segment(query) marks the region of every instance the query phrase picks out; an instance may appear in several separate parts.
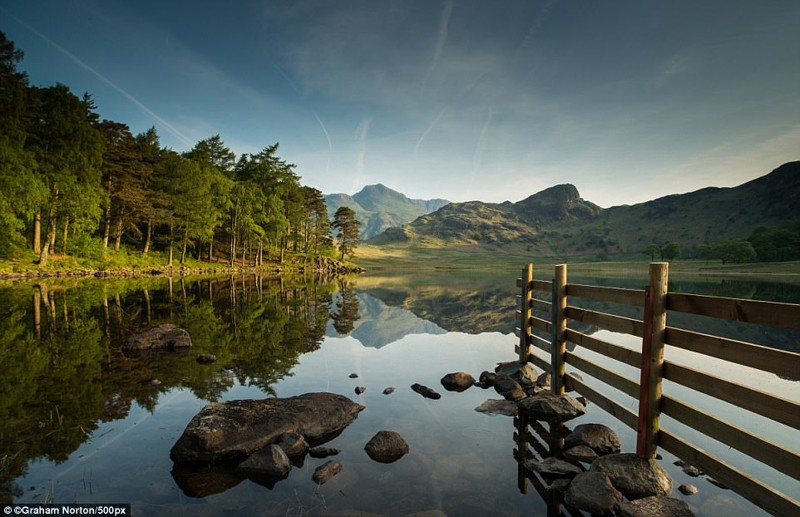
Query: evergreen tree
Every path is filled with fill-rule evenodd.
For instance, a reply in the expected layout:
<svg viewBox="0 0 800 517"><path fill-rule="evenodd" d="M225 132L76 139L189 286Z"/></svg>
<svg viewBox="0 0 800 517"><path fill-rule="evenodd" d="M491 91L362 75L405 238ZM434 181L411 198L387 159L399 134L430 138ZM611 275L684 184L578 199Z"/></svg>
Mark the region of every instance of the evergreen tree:
<svg viewBox="0 0 800 517"><path fill-rule="evenodd" d="M346 206L340 206L334 214L334 219L330 226L338 230L337 237L341 254L341 259L344 260L345 255L353 256L356 247L359 241L360 229L361 223L356 219L354 210Z"/></svg>

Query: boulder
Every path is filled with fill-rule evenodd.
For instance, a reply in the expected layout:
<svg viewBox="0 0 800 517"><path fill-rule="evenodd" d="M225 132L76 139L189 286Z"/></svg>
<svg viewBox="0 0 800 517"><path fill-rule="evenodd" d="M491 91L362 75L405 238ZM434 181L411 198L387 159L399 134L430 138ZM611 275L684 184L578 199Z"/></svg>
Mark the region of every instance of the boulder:
<svg viewBox="0 0 800 517"><path fill-rule="evenodd" d="M257 400L236 400L208 405L192 418L181 436L171 449L170 456L175 463L199 463L243 458L277 439L281 434L291 432L302 434L307 441L317 440L340 431L349 425L365 407L340 395L322 392L286 398L272 398Z"/></svg>
<svg viewBox="0 0 800 517"><path fill-rule="evenodd" d="M565 459L587 463L591 463L598 458L598 454L590 447L583 445L577 445L566 450L562 453Z"/></svg>
<svg viewBox="0 0 800 517"><path fill-rule="evenodd" d="M516 403L512 401L505 400L489 399L481 404L481 405L475 408L475 411L488 414L496 415L517 416L518 412L518 407Z"/></svg>
<svg viewBox="0 0 800 517"><path fill-rule="evenodd" d="M471 387L475 384L475 379L469 373L461 372L450 373L444 376L440 381L443 387L449 391L463 392Z"/></svg>
<svg viewBox="0 0 800 517"><path fill-rule="evenodd" d="M333 461L329 461L324 464L316 468L312 476L313 481L319 485L323 484L341 471L343 467L340 463Z"/></svg>
<svg viewBox="0 0 800 517"><path fill-rule="evenodd" d="M496 374L494 381L494 385L495 391L507 400L516 401L523 399L529 395L522 389L521 385L508 375L502 374Z"/></svg>
<svg viewBox="0 0 800 517"><path fill-rule="evenodd" d="M612 516L616 505L623 500L622 494L614 488L609 477L600 472L587 471L576 475L567 488L564 501L569 505L594 515Z"/></svg>
<svg viewBox="0 0 800 517"><path fill-rule="evenodd" d="M280 435L277 440L277 445L285 452L287 456L292 457L303 455L309 450L309 446L302 434L292 432L288 432Z"/></svg>
<svg viewBox="0 0 800 517"><path fill-rule="evenodd" d="M616 453L620 452L621 443L619 437L615 431L605 425L589 423L576 426L574 430L565 438L564 446L568 448L578 445L584 445L594 450L599 456Z"/></svg>
<svg viewBox="0 0 800 517"><path fill-rule="evenodd" d="M441 398L441 395L434 390L426 386L416 383L411 385L411 389L426 398L437 400Z"/></svg>
<svg viewBox="0 0 800 517"><path fill-rule="evenodd" d="M551 456L541 460L530 460L524 463L523 467L530 471L553 477L573 477L583 472L582 469L568 462Z"/></svg>
<svg viewBox="0 0 800 517"><path fill-rule="evenodd" d="M694 515L688 504L681 500L674 498L663 496L652 496L616 505L617 516L624 517L693 517Z"/></svg>
<svg viewBox="0 0 800 517"><path fill-rule="evenodd" d="M681 484L678 488L678 489L682 494L687 495L693 495L697 493L698 493L698 489L695 485L691 484Z"/></svg>
<svg viewBox="0 0 800 517"><path fill-rule="evenodd" d="M633 500L656 495L664 495L669 494L672 488L672 481L666 470L658 464L656 460L640 458L634 453L622 453L603 456L600 457L591 464L590 470L608 475L616 489L620 491L628 500Z"/></svg>
<svg viewBox="0 0 800 517"><path fill-rule="evenodd" d="M410 449L408 444L398 432L382 430L372 437L366 445L365 449L370 458L381 463L391 463L396 461L409 452Z"/></svg>
<svg viewBox="0 0 800 517"><path fill-rule="evenodd" d="M172 351L181 348L190 348L192 344L189 334L186 330L179 328L175 325L170 323L165 323L130 337L121 348L125 351L142 350L156 350L163 349Z"/></svg>
<svg viewBox="0 0 800 517"><path fill-rule="evenodd" d="M495 380L496 374L491 372L483 371L479 377L478 384L480 387L485 389L493 386Z"/></svg>
<svg viewBox="0 0 800 517"><path fill-rule="evenodd" d="M322 458L340 454L341 450L337 448L331 448L319 446L318 447L310 448L308 452L311 457L318 458Z"/></svg>
<svg viewBox="0 0 800 517"><path fill-rule="evenodd" d="M535 396L522 399L518 403L520 412L536 420L563 422L585 414L587 408L569 395L554 395L550 393L544 392Z"/></svg>
<svg viewBox="0 0 800 517"><path fill-rule="evenodd" d="M241 472L249 474L258 474L275 477L285 477L291 469L291 464L289 458L282 448L275 444L271 444L251 454L251 455L237 467Z"/></svg>
<svg viewBox="0 0 800 517"><path fill-rule="evenodd" d="M531 364L527 362L515 361L499 363L495 369L495 373L499 375L507 375L524 387L534 385L537 380L539 375Z"/></svg>

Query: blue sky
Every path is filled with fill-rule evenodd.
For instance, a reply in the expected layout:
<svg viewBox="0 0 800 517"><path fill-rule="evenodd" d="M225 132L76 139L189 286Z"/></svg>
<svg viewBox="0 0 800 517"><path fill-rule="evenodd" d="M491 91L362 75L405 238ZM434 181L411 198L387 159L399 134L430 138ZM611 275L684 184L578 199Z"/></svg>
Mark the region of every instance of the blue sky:
<svg viewBox="0 0 800 517"><path fill-rule="evenodd" d="M26 54L21 66L34 85L68 84L77 94L92 92L102 117L128 124L135 134L156 125L163 144L181 152L217 133L238 155L280 142L279 156L296 165L303 182L324 191L354 193L367 184L381 183L415 198L446 198L451 200L516 201L557 183L575 183L584 198L603 206L633 203L710 186L734 186L764 174L783 163L800 158L800 3L795 0L669 0L381 1L338 1L1 0L0 27Z"/></svg>

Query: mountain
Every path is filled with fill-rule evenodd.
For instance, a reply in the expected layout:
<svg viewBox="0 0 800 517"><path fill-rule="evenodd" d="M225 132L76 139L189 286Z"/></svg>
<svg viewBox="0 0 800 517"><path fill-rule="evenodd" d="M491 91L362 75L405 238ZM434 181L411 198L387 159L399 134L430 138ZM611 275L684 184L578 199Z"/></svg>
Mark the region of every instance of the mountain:
<svg viewBox="0 0 800 517"><path fill-rule="evenodd" d="M728 239L745 239L759 226L777 227L800 218L800 161L785 164L766 175L736 187L724 188L710 187L684 194L671 195L638 204L617 206L605 209L581 198L577 188L570 184L554 186L515 203L508 201L496 204L477 201L450 204L401 227L389 229L369 242L379 245L398 243L434 246L474 246L491 247L555 257L613 253L639 253L650 243L676 242L685 250L704 243Z"/></svg>
<svg viewBox="0 0 800 517"><path fill-rule="evenodd" d="M423 200L410 198L381 184L365 186L361 191L352 196L340 193L328 194L325 199L331 219L339 207L346 206L354 210L357 219L362 222L361 238L365 240L379 234L388 228L401 226L412 221L418 217L427 214L447 205L449 201L442 199Z"/></svg>

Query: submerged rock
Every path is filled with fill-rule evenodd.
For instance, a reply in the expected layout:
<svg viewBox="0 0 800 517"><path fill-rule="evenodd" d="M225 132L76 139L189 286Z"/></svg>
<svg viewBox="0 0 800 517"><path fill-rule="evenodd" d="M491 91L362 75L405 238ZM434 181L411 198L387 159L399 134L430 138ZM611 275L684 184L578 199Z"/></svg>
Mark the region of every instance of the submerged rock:
<svg viewBox="0 0 800 517"><path fill-rule="evenodd" d="M366 391L366 387L362 386L357 386L354 390L355 394L358 395L359 395L365 392Z"/></svg>
<svg viewBox="0 0 800 517"><path fill-rule="evenodd" d="M495 369L495 373L498 375L506 375L512 378L523 387L527 386L531 386L535 384L539 375L531 364L525 361L512 361L508 362L499 363Z"/></svg>
<svg viewBox="0 0 800 517"><path fill-rule="evenodd" d="M608 476L603 473L590 471L577 474L566 489L565 502L574 507L594 515L612 516L616 505L622 501L622 495L612 484Z"/></svg>
<svg viewBox="0 0 800 517"><path fill-rule="evenodd" d="M681 500L674 498L663 496L653 496L619 504L616 509L617 513L620 517L693 517L694 515L688 504Z"/></svg>
<svg viewBox="0 0 800 517"><path fill-rule="evenodd" d="M341 395L321 392L286 398L273 398L257 400L237 400L208 405L192 418L181 436L171 449L170 456L175 463L198 463L242 458L276 440L281 434L292 432L300 434L308 441L317 440L342 430L350 424L365 407Z"/></svg>
<svg viewBox="0 0 800 517"><path fill-rule="evenodd" d="M605 425L588 423L576 426L574 430L566 437L564 443L565 447L572 447L578 445L583 445L588 447L595 451L599 456L620 452L621 443L619 437L615 431Z"/></svg>
<svg viewBox="0 0 800 517"><path fill-rule="evenodd" d="M605 455L600 457L591 464L590 470L607 474L615 487L629 500L633 500L656 495L664 495L669 494L672 488L672 481L666 470L658 464L656 460L640 458L635 454L631 453Z"/></svg>
<svg viewBox="0 0 800 517"><path fill-rule="evenodd" d="M303 455L309 450L309 446L305 439L301 434L293 432L280 434L276 443L286 454L287 456L292 457Z"/></svg>
<svg viewBox="0 0 800 517"><path fill-rule="evenodd" d="M410 449L408 444L398 432L382 430L372 437L366 445L365 449L370 458L381 463L390 463L396 461L409 452Z"/></svg>
<svg viewBox="0 0 800 517"><path fill-rule="evenodd" d="M475 379L470 374L463 372L457 372L453 373L450 373L444 376L440 381L444 388L450 391L462 392L473 386L475 383Z"/></svg>
<svg viewBox="0 0 800 517"><path fill-rule="evenodd" d="M598 458L598 454L590 447L583 445L577 445L566 450L562 453L565 459L587 463L591 463Z"/></svg>
<svg viewBox="0 0 800 517"><path fill-rule="evenodd" d="M165 323L130 337L121 348L126 351L139 350L158 350L160 349L173 350L180 348L190 348L192 344L189 334L186 330L179 328L175 325L170 323Z"/></svg>
<svg viewBox="0 0 800 517"><path fill-rule="evenodd" d="M496 374L493 385L496 392L507 400L514 401L518 401L528 396L528 394L523 390L521 385L515 380L509 376L504 374Z"/></svg>
<svg viewBox="0 0 800 517"><path fill-rule="evenodd" d="M394 392L395 388L393 387L388 387L384 389L382 393L385 395L388 395Z"/></svg>
<svg viewBox="0 0 800 517"><path fill-rule="evenodd" d="M552 421L563 422L577 417L586 413L586 407L575 399L569 395L554 395L550 393L544 392L535 396L526 398L518 401L520 412L528 416L537 420Z"/></svg>
<svg viewBox="0 0 800 517"><path fill-rule="evenodd" d="M493 386L497 374L488 371L484 371L480 374L478 384L480 387L485 389Z"/></svg>
<svg viewBox="0 0 800 517"><path fill-rule="evenodd" d="M481 405L475 408L475 411L483 413L495 415L517 416L518 412L518 407L516 403L512 401L505 400L489 399L481 404Z"/></svg>
<svg viewBox="0 0 800 517"><path fill-rule="evenodd" d="M553 477L573 477L583 472L582 469L568 462L551 456L542 460L530 460L524 463L524 467L529 470Z"/></svg>
<svg viewBox="0 0 800 517"><path fill-rule="evenodd" d="M308 452L311 457L318 458L322 458L340 454L341 450L337 448L331 448L319 446L319 447L310 448Z"/></svg>
<svg viewBox="0 0 800 517"><path fill-rule="evenodd" d="M343 468L340 463L333 461L329 461L324 464L316 468L312 476L312 480L319 485L326 483L331 478L340 472Z"/></svg>
<svg viewBox="0 0 800 517"><path fill-rule="evenodd" d="M252 454L243 462L239 465L238 470L248 474L260 474L275 477L285 477L291 471L291 464L289 458L283 449L279 446L275 444L271 444Z"/></svg>
<svg viewBox="0 0 800 517"><path fill-rule="evenodd" d="M217 359L215 355L211 354L201 354L197 356L196 361L200 364L210 364L215 363Z"/></svg>

